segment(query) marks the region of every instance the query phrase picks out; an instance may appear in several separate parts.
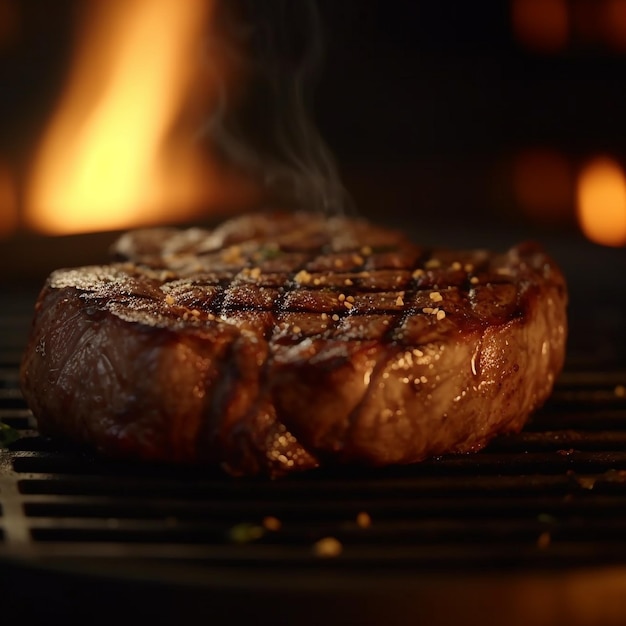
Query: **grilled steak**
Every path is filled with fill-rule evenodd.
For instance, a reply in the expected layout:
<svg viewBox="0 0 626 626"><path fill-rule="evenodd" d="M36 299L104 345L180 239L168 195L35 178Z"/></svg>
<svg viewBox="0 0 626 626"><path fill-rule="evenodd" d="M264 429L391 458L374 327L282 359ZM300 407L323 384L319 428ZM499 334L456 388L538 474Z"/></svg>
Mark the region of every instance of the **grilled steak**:
<svg viewBox="0 0 626 626"><path fill-rule="evenodd" d="M187 464L218 464L234 475L279 474L326 464L403 465L446 453L477 451L498 434L520 431L530 414L545 401L563 364L566 338L566 286L561 272L539 247L528 242L503 253L427 249L411 243L403 235L360 220L304 214L259 214L229 220L214 230L145 229L126 233L114 245L115 262L108 265L59 270L50 276L38 299L32 333L21 368L23 394L37 419L41 433L90 444L106 455Z"/></svg>

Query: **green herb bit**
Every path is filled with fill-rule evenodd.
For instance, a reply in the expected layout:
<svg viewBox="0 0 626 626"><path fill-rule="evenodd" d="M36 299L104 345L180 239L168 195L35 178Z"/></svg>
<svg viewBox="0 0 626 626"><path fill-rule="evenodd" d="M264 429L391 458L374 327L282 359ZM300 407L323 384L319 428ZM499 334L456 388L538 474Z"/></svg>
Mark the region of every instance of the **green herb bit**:
<svg viewBox="0 0 626 626"><path fill-rule="evenodd" d="M18 431L6 424L0 421L0 448L4 448L8 446L20 438Z"/></svg>
<svg viewBox="0 0 626 626"><path fill-rule="evenodd" d="M258 252L258 257L262 260L269 260L274 259L281 255L282 253L281 249L275 245L271 245L261 248Z"/></svg>
<svg viewBox="0 0 626 626"><path fill-rule="evenodd" d="M251 523L241 523L231 527L228 534L231 541L235 543L249 543L261 538L265 533L265 529L261 526Z"/></svg>

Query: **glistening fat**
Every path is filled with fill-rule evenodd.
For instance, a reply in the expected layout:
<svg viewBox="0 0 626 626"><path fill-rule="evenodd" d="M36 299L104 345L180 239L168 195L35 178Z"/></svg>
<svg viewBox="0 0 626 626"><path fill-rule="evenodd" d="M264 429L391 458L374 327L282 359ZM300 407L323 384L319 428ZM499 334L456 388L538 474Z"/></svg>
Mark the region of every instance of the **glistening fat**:
<svg viewBox="0 0 626 626"><path fill-rule="evenodd" d="M547 399L565 360L567 291L564 277L554 261L536 244L524 243L507 251L429 249L412 243L403 234L357 219L301 213L257 213L228 220L213 230L161 228L127 232L113 246L114 263L54 271L42 289L21 371L22 390L43 434L87 444L104 455L169 463L219 465L234 475L278 475L325 465L347 464L377 466L414 463L432 456L481 450L495 435L520 431L531 414Z"/></svg>

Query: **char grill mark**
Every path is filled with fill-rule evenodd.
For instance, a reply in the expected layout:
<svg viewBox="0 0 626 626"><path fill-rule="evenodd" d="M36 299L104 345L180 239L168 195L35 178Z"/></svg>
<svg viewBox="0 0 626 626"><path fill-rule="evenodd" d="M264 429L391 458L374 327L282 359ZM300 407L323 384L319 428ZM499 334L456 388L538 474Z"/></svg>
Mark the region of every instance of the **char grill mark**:
<svg viewBox="0 0 626 626"><path fill-rule="evenodd" d="M324 244L301 255L300 263L287 272L264 272L263 263L254 266L258 248L247 251L251 258L240 258L238 267L231 272L211 275L192 280L171 271L162 283L154 272L138 270L132 265L130 274L124 273L127 266L121 265L122 280L111 278L106 270L93 272L102 279L104 285L85 285L85 291L92 290L90 298L114 298L120 305L141 308L136 299L159 302L164 296L166 304L181 307L189 316L199 311L226 319L238 313L268 314L264 327L275 325L274 335L280 335L279 326L288 315L325 314L328 323L321 326L333 327L335 322L354 316L389 315L388 324L382 336L384 340L392 340L409 318L427 314L428 309L447 311L446 315L454 314L467 301L474 315L479 319L492 317L497 321L511 312L504 302L502 311L494 311L491 303L507 300L507 290L509 306L515 296L515 287L507 276L493 271L489 266L489 256L480 253L470 257L444 251L433 258L434 251L429 249L403 254L403 258L413 258L413 264L402 269L390 270L396 264L387 250L363 256L362 247L346 251L341 259L350 257L357 262L350 272L345 270L346 263L342 260L340 272L333 271L337 257L327 257ZM437 292L446 295L442 306L428 299L428 294ZM71 275L54 284L57 288L66 283L75 283L81 289L81 281L72 279ZM384 258L369 264L380 268L366 271L368 260L378 254ZM309 272L324 266L330 267L327 272ZM219 256L225 251L219 248L210 252ZM282 250L276 247L276 255L281 256ZM292 249L303 252L294 245Z"/></svg>
<svg viewBox="0 0 626 626"><path fill-rule="evenodd" d="M316 246L299 247L295 236L287 254L297 253L299 263L295 266L291 256L285 268L282 247L273 245L272 271L268 273L263 252L268 246L256 245L246 250L246 256L241 255L241 240L235 253L231 247L211 249L211 255L237 260L237 268L193 280L184 277L185 272L172 272L160 286L157 278L151 278L148 290L142 277L127 280L126 289L129 306L134 298L160 299L163 293L188 312L200 311L225 319L245 319L248 313L263 322L266 338L278 337L284 342L286 318L295 318L293 327L302 329L303 325L312 329L315 325L306 323L306 314L326 315L320 330L342 331L340 321L355 316L388 316L386 328L377 338L388 342L403 334L398 331L405 325L417 326L411 318L423 315L430 321L428 310L443 310L447 317L462 309L464 316L468 318L467 304L476 320L499 321L511 313L512 298L498 310L490 305L503 299L502 293L515 290L510 278L492 269L493 259L482 251L472 254L405 247L399 256L388 248L364 250L362 246L343 251L340 255L328 253L327 239L317 240ZM444 293L444 304L439 307L427 297L432 292ZM125 260L154 263L152 257L131 257ZM411 265L399 268L398 259L412 259ZM115 289L119 289L119 282L114 282Z"/></svg>

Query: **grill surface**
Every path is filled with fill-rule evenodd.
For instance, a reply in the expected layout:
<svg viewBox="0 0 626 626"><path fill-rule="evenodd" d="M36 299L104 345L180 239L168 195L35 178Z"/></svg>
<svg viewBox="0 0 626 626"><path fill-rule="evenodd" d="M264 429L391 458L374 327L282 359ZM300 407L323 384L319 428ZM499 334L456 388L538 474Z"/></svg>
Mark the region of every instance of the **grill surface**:
<svg viewBox="0 0 626 626"><path fill-rule="evenodd" d="M551 399L521 435L501 439L477 455L444 458L412 467L362 472L314 472L277 481L237 480L214 473L103 461L86 452L39 437L18 388L18 361L24 345L34 299L31 293L10 293L0 315L0 420L20 436L0 453L0 573L10 614L68 618L103 623L115 616L116 603L132 598L137 615L154 621L177 622L186 615L233 621L249 619L257 623L410 623L553 624L620 624L626 615L626 369L619 363L605 364L574 351ZM320 556L318 541L331 537L341 543L340 555Z"/></svg>

